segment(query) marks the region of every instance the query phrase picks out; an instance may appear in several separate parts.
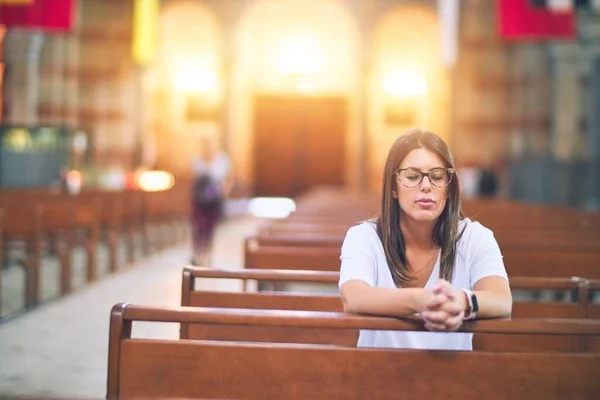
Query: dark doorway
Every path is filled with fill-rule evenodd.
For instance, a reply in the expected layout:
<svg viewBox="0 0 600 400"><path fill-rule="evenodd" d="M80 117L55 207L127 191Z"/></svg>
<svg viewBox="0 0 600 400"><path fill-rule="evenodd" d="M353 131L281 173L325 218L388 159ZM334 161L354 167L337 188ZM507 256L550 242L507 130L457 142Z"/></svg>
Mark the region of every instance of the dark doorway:
<svg viewBox="0 0 600 400"><path fill-rule="evenodd" d="M346 105L346 99L341 97L260 96L255 98L255 144L254 149L255 171L255 191L257 196L284 196L293 197L315 186L323 185L340 186L344 185Z"/></svg>

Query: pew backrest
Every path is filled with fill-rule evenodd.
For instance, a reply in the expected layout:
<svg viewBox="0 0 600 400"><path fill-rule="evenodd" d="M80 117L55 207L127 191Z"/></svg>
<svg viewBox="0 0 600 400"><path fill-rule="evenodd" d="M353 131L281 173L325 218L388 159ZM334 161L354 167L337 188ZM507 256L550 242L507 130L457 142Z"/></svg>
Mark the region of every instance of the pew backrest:
<svg viewBox="0 0 600 400"><path fill-rule="evenodd" d="M304 399L308 398L353 399L373 398L388 399L404 398L415 399L439 397L441 388L446 398L525 398L529 399L594 398L600 391L600 382L597 378L600 362L599 354L509 353L355 348L316 345L268 344L211 341L165 340L131 338L133 321L239 324L269 326L325 327L339 329L423 330L422 322L414 319L399 319L316 312L248 310L231 310L200 308L156 308L118 304L111 310L108 365L107 398L187 398ZM600 321L558 320L491 320L466 323L461 331L467 332L587 335L600 335Z"/></svg>
<svg viewBox="0 0 600 400"><path fill-rule="evenodd" d="M585 246L541 247L534 247L523 245L508 245L501 248L506 269L509 276L518 277L545 277L568 278L576 276L592 279L600 279L600 247ZM337 271L340 267L340 249L336 247L280 246L262 246L252 236L245 240L244 251L244 266L248 269L306 269L324 271Z"/></svg>
<svg viewBox="0 0 600 400"><path fill-rule="evenodd" d="M343 307L340 295L321 295L293 292L237 292L202 290L196 290L196 279L211 278L254 280L265 282L307 282L336 284L339 278L338 272L274 270L232 270L197 267L185 267L183 271L181 306L232 308L343 312ZM205 325L195 325L181 324L180 338L268 342L329 344L343 346L357 345L358 331L338 331L323 329L299 329L294 331L277 327L259 327L237 326L226 329L215 324ZM551 301L536 302L518 301L513 304L513 318L587 318L589 300L588 281L583 279L537 278L513 278L511 282L511 289L568 291L572 293L575 301L571 302ZM588 344L586 338L548 336L514 335L508 338L495 335L477 334L474 338L474 348L478 350L510 351L544 351L550 349L566 352L587 351L588 345L592 351L597 348Z"/></svg>

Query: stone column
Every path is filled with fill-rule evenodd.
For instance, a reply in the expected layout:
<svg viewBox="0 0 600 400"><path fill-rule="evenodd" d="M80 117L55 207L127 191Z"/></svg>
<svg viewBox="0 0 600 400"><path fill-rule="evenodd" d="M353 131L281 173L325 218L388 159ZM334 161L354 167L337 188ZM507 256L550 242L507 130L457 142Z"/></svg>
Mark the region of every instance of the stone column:
<svg viewBox="0 0 600 400"><path fill-rule="evenodd" d="M588 160L586 171L585 187L587 191L583 205L586 210L600 210L600 111L600 67L600 20L597 14L590 13L579 15L579 30L581 40L583 44L583 50L585 61L586 87L585 85L586 94L585 99L587 106L584 111L585 117L586 156Z"/></svg>
<svg viewBox="0 0 600 400"><path fill-rule="evenodd" d="M457 167L468 169L493 168L500 178L499 194L503 196L515 196L520 192L518 186L514 181L512 172L514 160L520 158L521 146L517 145L524 141L524 134L515 122L513 96L519 84L513 67L515 63L511 56L512 48L500 38L494 28L496 16L495 1L483 0L464 0L460 2L459 56L451 75L452 102L451 106L451 145Z"/></svg>
<svg viewBox="0 0 600 400"><path fill-rule="evenodd" d="M81 127L91 138L93 156L99 168L111 162L119 163L129 168L135 134L135 86L131 53L131 36L132 2L122 2L98 0L87 0L80 3L81 27L79 34L79 122Z"/></svg>
<svg viewBox="0 0 600 400"><path fill-rule="evenodd" d="M40 63L40 86L39 105L38 109L39 113L39 124L58 126L63 124L65 89L65 40L64 35L58 34L45 34L44 43L42 47Z"/></svg>
<svg viewBox="0 0 600 400"><path fill-rule="evenodd" d="M20 29L11 29L7 32L4 46L5 80L3 86L3 94L5 107L4 124L15 124L32 126L38 123L39 84L40 56L44 37L43 32Z"/></svg>
<svg viewBox="0 0 600 400"><path fill-rule="evenodd" d="M371 86L370 81L375 67L373 63L373 37L376 26L386 12L381 9L377 3L369 0L355 2L349 2L349 6L357 23L358 34L357 43L358 68L357 73L356 93L350 96L349 99L354 98L356 102L355 107L358 113L356 135L350 139L352 157L356 166L346 178L349 185L352 189L362 192L370 191L378 194L381 187L379 172L373 172L376 167L373 160L373 139L370 135L370 124L369 117L370 113L369 100L371 93Z"/></svg>
<svg viewBox="0 0 600 400"><path fill-rule="evenodd" d="M590 67L589 80L590 84L587 97L588 104L587 109L587 135L590 177L587 184L588 190L585 196L584 209L600 211L600 111L600 72L600 46L597 46L590 61Z"/></svg>
<svg viewBox="0 0 600 400"><path fill-rule="evenodd" d="M573 191L581 191L582 187L573 181L577 174L573 174L579 164L585 159L585 137L582 131L582 123L584 106L581 67L583 63L583 54L581 46L575 43L566 43L550 45L553 69L553 88L551 109L552 143L550 152L554 163L551 186L551 202L555 204L568 205L576 205L571 203L574 198L581 198L582 193L576 195Z"/></svg>
<svg viewBox="0 0 600 400"><path fill-rule="evenodd" d="M239 63L236 45L236 35L238 30L241 17L244 11L244 6L243 2L220 2L212 2L209 6L214 13L218 16L222 29L220 37L221 39L221 55L220 83L222 87L220 91L220 101L221 117L219 121L218 128L220 132L220 144L223 150L229 153L232 160L235 159L234 155L235 149L234 142L236 138L233 131L232 123L235 107L234 100L236 96L236 88L237 80L235 75L239 67Z"/></svg>
<svg viewBox="0 0 600 400"><path fill-rule="evenodd" d="M577 44L553 44L550 49L554 68L552 112L551 116L554 129L551 152L556 159L565 162L574 159L581 150L582 145L579 124L583 108L580 82L581 78L581 66L583 59L582 48Z"/></svg>
<svg viewBox="0 0 600 400"><path fill-rule="evenodd" d="M71 34L46 34L41 55L40 74L39 122L42 124L67 126L74 130L77 126L78 88L78 36Z"/></svg>
<svg viewBox="0 0 600 400"><path fill-rule="evenodd" d="M72 129L78 128L79 122L78 116L79 94L79 83L78 79L79 59L79 40L78 36L74 34L70 34L65 37L65 60L63 74L64 72L64 84L63 123Z"/></svg>
<svg viewBox="0 0 600 400"><path fill-rule="evenodd" d="M5 67L4 66L5 64L3 58L4 50L4 46L6 31L6 27L2 25L0 25L0 104L4 103L2 98L4 71ZM2 120L3 116L1 110L0 113L0 123L4 122Z"/></svg>
<svg viewBox="0 0 600 400"><path fill-rule="evenodd" d="M540 203L547 203L551 197L549 183L552 179L549 150L550 134L550 75L547 46L542 43L520 43L513 47L512 52L510 103L512 133L515 147L522 145L521 151L519 155L513 153L511 161L511 182L514 189L513 194L517 199Z"/></svg>

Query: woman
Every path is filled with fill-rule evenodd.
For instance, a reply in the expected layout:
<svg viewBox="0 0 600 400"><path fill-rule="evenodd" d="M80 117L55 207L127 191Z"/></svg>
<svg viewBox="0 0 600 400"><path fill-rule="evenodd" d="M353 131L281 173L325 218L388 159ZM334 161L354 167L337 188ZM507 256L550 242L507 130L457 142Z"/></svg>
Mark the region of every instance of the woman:
<svg viewBox="0 0 600 400"><path fill-rule="evenodd" d="M440 137L429 131L414 129L397 139L391 148L385 165L381 214L374 220L352 227L347 233L341 251L341 268L339 285L344 308L348 312L402 317L420 313L428 330L449 332L456 331L465 319L509 316L512 308L512 297L500 251L491 231L480 224L463 218L460 212L460 191L452 157L447 146ZM360 331L358 346L407 348L472 350L472 334L453 333L375 331Z"/></svg>
<svg viewBox="0 0 600 400"><path fill-rule="evenodd" d="M202 139L200 155L194 161L193 167L194 183L192 190L192 196L193 254L192 264L208 266L211 262L210 257L215 228L222 216L224 200L232 187L232 178L230 161L227 155L223 152L218 151L216 140L213 136L205 135Z"/></svg>

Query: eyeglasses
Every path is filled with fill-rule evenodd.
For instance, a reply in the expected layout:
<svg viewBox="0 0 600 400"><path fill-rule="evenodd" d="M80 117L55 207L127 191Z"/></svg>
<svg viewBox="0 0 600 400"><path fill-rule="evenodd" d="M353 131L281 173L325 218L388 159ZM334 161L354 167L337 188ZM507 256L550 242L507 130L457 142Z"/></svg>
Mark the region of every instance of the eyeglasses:
<svg viewBox="0 0 600 400"><path fill-rule="evenodd" d="M453 168L435 168L426 173L414 168L406 168L402 169L397 169L395 173L404 187L410 188L414 188L421 184L424 177L427 177L432 185L438 188L446 187L451 181L455 171Z"/></svg>

